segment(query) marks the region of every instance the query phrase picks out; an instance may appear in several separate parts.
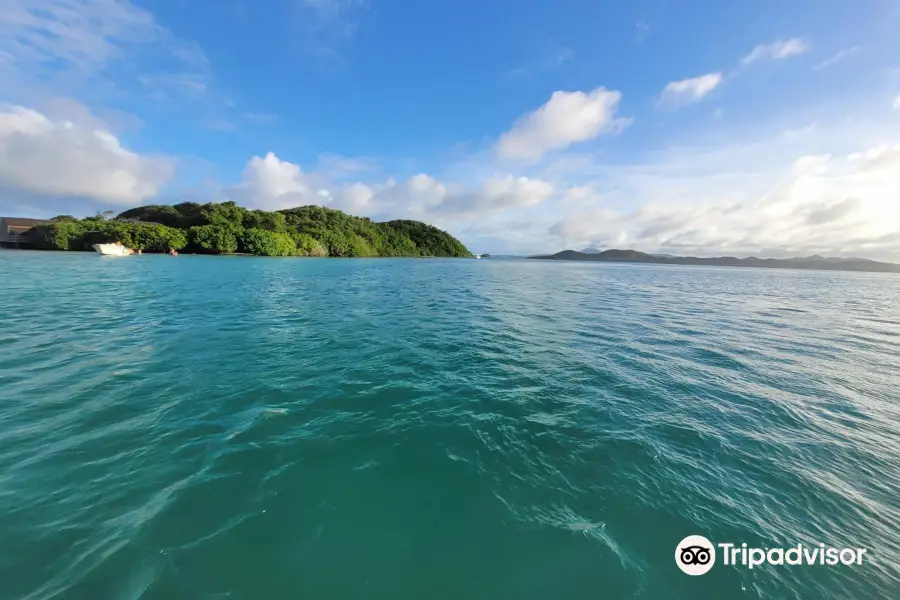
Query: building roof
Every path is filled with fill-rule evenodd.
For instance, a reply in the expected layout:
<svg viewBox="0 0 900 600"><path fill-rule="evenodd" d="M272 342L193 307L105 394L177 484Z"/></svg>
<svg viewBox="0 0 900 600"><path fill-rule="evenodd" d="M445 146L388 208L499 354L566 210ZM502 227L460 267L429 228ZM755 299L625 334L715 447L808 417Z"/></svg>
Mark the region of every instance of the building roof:
<svg viewBox="0 0 900 600"><path fill-rule="evenodd" d="M4 223L9 227L33 227L39 225L53 223L53 221L47 220L26 218L22 218L0 217L0 222Z"/></svg>

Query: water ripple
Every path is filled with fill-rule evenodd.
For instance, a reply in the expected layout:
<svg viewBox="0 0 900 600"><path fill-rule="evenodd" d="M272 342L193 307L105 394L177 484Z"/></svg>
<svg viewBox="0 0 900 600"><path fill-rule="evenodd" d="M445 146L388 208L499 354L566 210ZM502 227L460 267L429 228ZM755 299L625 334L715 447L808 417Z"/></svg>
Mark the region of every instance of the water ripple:
<svg viewBox="0 0 900 600"><path fill-rule="evenodd" d="M900 595L900 380L900 278L890 275L500 261L422 260L318 260L148 256L106 261L94 255L0 251L0 394L0 599L214 599L317 598L743 598L888 598ZM672 563L674 545L688 534L760 546L824 543L868 548L870 561L860 567L719 569L704 578L685 578Z"/></svg>

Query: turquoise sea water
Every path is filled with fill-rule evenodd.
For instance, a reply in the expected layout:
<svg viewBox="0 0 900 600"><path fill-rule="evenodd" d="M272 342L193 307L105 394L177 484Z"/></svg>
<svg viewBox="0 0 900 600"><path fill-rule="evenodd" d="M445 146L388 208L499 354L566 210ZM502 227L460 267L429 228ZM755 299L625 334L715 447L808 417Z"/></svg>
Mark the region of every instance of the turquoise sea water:
<svg viewBox="0 0 900 600"><path fill-rule="evenodd" d="M900 276L876 274L487 260L341 260L142 256L116 259L91 254L0 251L0 599L249 599L566 599L900 598ZM674 565L675 546L687 535L764 547L820 543L868 548L864 565L737 568L718 564L703 577L688 577Z"/></svg>

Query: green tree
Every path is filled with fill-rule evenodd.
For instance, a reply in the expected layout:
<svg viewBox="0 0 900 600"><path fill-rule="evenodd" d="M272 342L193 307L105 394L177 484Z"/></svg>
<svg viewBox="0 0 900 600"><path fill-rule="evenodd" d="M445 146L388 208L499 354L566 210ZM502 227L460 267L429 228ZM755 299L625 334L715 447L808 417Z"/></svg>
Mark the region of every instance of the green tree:
<svg viewBox="0 0 900 600"><path fill-rule="evenodd" d="M347 257L352 256L352 247L351 242L347 235L342 230L325 230L316 236L322 240L330 256L335 257Z"/></svg>
<svg viewBox="0 0 900 600"><path fill-rule="evenodd" d="M421 256L462 257L471 257L472 255L463 244L445 232L434 227L417 221L403 220L396 220L383 224L403 234L414 242Z"/></svg>
<svg viewBox="0 0 900 600"><path fill-rule="evenodd" d="M116 220L123 221L140 221L157 223L176 228L179 224L180 215L174 207L166 205L150 205L127 210L117 215Z"/></svg>
<svg viewBox="0 0 900 600"><path fill-rule="evenodd" d="M287 225L285 215L277 212L269 212L257 210L247 211L244 216L243 225L246 229L255 228L263 229L278 233L285 233L287 230Z"/></svg>
<svg viewBox="0 0 900 600"><path fill-rule="evenodd" d="M149 205L128 210L119 214L115 219L123 221L137 221L157 223L182 229L188 229L193 226L205 224L205 219L201 213L203 206L196 203L187 202L172 206L166 205Z"/></svg>
<svg viewBox="0 0 900 600"><path fill-rule="evenodd" d="M176 250L180 250L186 246L188 241L187 231L159 225L140 224L134 226L132 237L134 241L134 247L146 251L152 251L164 252L172 248Z"/></svg>
<svg viewBox="0 0 900 600"><path fill-rule="evenodd" d="M193 226L204 224L203 209L203 205L193 202L184 202L172 206L179 214L177 227L184 229L188 229Z"/></svg>
<svg viewBox="0 0 900 600"><path fill-rule="evenodd" d="M83 249L83 241L85 229L82 223L75 221L71 222L60 222L44 225L40 225L34 228L33 232L35 243L38 248L52 250L79 250Z"/></svg>
<svg viewBox="0 0 900 600"><path fill-rule="evenodd" d="M238 248L238 241L237 237L232 229L226 226L216 225L192 226L188 231L188 240L195 251L203 253L211 253L215 254L232 253L236 252Z"/></svg>
<svg viewBox="0 0 900 600"><path fill-rule="evenodd" d="M296 246L298 255L304 256L323 257L328 256L328 252L324 245L315 238L305 233L295 233L290 236L294 239Z"/></svg>
<svg viewBox="0 0 900 600"><path fill-rule="evenodd" d="M297 254L297 247L293 239L290 235L283 233L277 233L258 228L245 229L240 239L240 246L243 252L254 254L260 256L291 256Z"/></svg>
<svg viewBox="0 0 900 600"><path fill-rule="evenodd" d="M102 238L103 243L111 243L120 242L125 246L131 248L136 247L136 241L135 236L136 228L135 224L117 221L108 221L96 222L92 223L91 230L85 233L95 232L99 233Z"/></svg>
<svg viewBox="0 0 900 600"><path fill-rule="evenodd" d="M360 235L353 235L350 239L350 251L349 256L358 257L372 257L377 255L366 238Z"/></svg>
<svg viewBox="0 0 900 600"><path fill-rule="evenodd" d="M243 229L243 223L249 211L230 201L221 203L212 203L204 205L201 210L201 214L207 224L216 225L230 228L236 231Z"/></svg>

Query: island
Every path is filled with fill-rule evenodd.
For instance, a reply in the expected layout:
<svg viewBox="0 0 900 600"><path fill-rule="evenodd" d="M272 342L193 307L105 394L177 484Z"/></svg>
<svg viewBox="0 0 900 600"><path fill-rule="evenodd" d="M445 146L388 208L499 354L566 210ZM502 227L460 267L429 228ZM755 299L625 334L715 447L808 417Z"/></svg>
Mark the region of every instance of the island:
<svg viewBox="0 0 900 600"><path fill-rule="evenodd" d="M172 249L201 254L246 254L262 256L365 257L473 257L468 249L458 240L446 232L421 222L409 220L378 222L319 206L307 206L275 211L249 210L231 202L201 204L187 202L174 205L151 205L130 209L119 214L78 219L65 214L37 224L21 235L22 247L51 250L91 250L92 244L120 242L127 247L148 252L165 252Z"/></svg>
<svg viewBox="0 0 900 600"><path fill-rule="evenodd" d="M587 253L570 250L561 251L555 254L528 256L529 259L572 261L663 264L765 268L804 269L846 271L887 272L900 273L900 264L881 262L860 258L823 257L818 255L780 259L751 257L747 258L739 258L730 256L710 258L661 254L649 254L634 250L609 249L610 250Z"/></svg>

